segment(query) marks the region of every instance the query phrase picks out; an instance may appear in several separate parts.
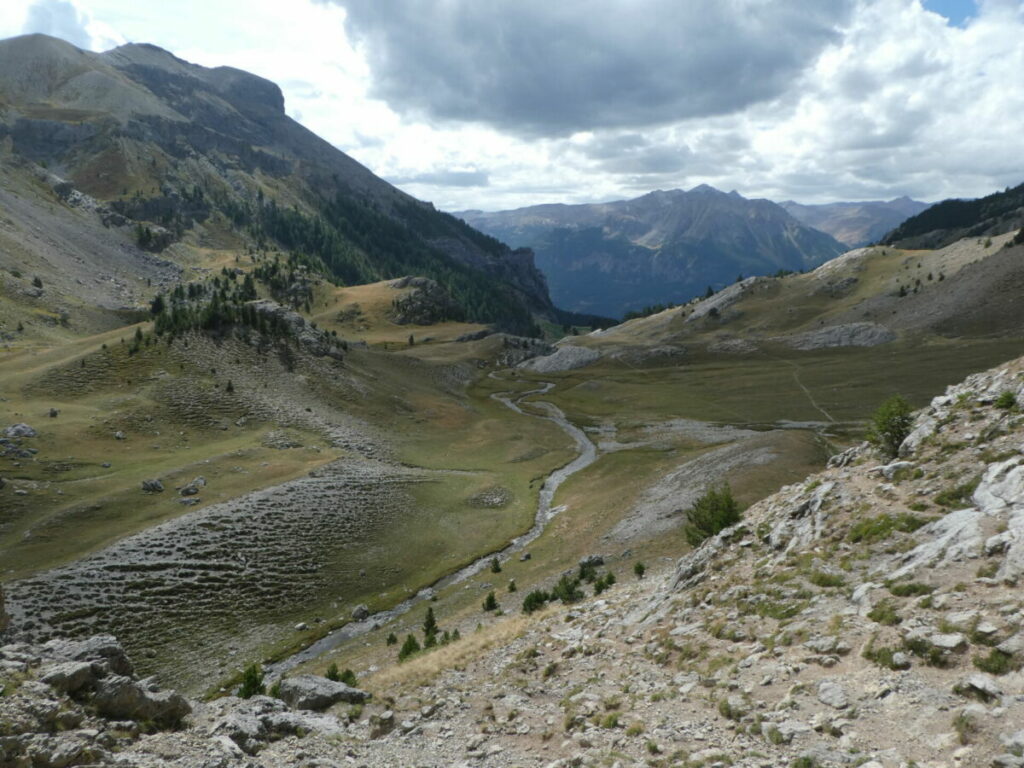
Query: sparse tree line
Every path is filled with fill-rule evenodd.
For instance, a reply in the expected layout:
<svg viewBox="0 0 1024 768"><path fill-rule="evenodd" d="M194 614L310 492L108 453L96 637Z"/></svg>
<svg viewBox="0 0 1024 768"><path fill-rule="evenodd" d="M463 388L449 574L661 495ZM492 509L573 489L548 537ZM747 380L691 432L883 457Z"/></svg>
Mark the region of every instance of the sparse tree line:
<svg viewBox="0 0 1024 768"><path fill-rule="evenodd" d="M327 273L344 284L360 284L415 274L431 278L444 286L462 310L462 314L449 319L500 324L508 330L525 335L540 335L540 329L533 321L528 310L507 288L496 284L494 277L456 262L425 239L462 235L490 254L504 253L505 247L494 239L476 232L459 220L412 203L395 203L394 211L400 218L383 213L375 202L350 200L339 191L332 200L320 199L317 214L307 214L295 206L284 207L258 193L254 202L225 198L218 201L218 206L237 228L246 230L262 250L275 241L287 249L304 253L321 264Z"/></svg>
<svg viewBox="0 0 1024 768"><path fill-rule="evenodd" d="M192 331L199 331L218 337L234 331L243 334L256 333L268 340L287 340L294 336L294 329L281 315L259 310L252 302L259 298L258 284L272 296L309 310L313 289L308 279L309 263L302 255L292 254L282 261L278 256L260 261L252 272L241 275L238 271L225 268L210 281L179 284L167 295L159 294L151 301L150 312L154 320L154 331L157 336L166 336L171 340L180 335ZM346 347L344 341L338 341L339 346Z"/></svg>

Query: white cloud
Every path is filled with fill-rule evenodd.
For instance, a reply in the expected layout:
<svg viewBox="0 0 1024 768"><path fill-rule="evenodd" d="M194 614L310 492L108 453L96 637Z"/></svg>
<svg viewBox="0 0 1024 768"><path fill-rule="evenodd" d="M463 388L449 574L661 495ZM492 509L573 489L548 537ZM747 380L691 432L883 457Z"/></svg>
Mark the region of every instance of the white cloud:
<svg viewBox="0 0 1024 768"><path fill-rule="evenodd" d="M21 31L25 33L40 33L62 38L81 48L89 49L93 43L86 27L86 19L81 16L77 8L67 0L37 0L28 7Z"/></svg>
<svg viewBox="0 0 1024 768"><path fill-rule="evenodd" d="M431 5L436 9L472 11L463 18L382 17L361 0L355 1L362 43L352 41L343 1L294 0L283 7L279 0L183 0L173 3L139 0L18 0L0 19L0 35L20 34L33 8L62 8L66 25L49 28L101 49L125 41L152 42L203 65L232 64L280 83L289 113L384 177L402 180L411 193L449 209L512 207L540 202L608 200L657 188L690 187L703 182L748 195L809 202L911 195L924 199L980 195L1024 180L1024 135L1018 127L1024 109L1024 17L1019 0L985 0L962 28L923 8L917 0L827 0L808 25L806 43L780 53L773 24L739 26L748 42L760 35L759 61L770 71L750 75L714 65L713 48L686 36L686 25L658 24L656 12L682 5L661 0L631 0L632 15L618 14L614 23L629 29L609 31L607 19L590 19L576 3L506 2L482 5L461 0ZM484 72L457 73L484 102L468 106L451 93L417 94L395 80L410 64L394 52L393 41L424 32L424 23L449 48L438 62L422 60L424 71L408 82L422 84L467 62ZM570 59L546 92L543 67L557 49L541 47L531 59L530 20L538 18L537 46L567 13L583 21L561 52ZM585 92L561 105L550 97L593 82L595 72L623 79L597 91L601 105ZM499 41L497 20L513 18L510 53L481 59L481 41ZM704 79L690 104L685 89L665 87L664 70ZM715 4L715 18L744 7L750 0ZM653 41L647 59L631 44L647 36ZM480 77L507 90L493 95L480 90ZM537 109L517 117L513 106L524 98ZM728 99L710 98L736 85ZM486 34L474 40L470 21ZM401 0L415 10L424 0ZM587 48L579 39L606 43Z"/></svg>

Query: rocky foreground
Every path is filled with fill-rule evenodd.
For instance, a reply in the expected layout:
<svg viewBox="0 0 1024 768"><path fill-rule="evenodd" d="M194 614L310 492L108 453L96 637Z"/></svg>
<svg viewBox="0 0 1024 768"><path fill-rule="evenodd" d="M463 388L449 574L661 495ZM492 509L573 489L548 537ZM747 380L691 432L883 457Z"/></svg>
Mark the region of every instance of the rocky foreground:
<svg viewBox="0 0 1024 768"><path fill-rule="evenodd" d="M0 766L122 765L129 766L635 766L919 766L1024 766L1024 596L1019 587L1024 571L1024 420L1016 403L1024 402L1024 358L958 384L920 413L897 461L883 461L866 445L835 456L826 471L782 490L747 510L744 520L682 558L675 569L637 580L620 572L619 583L597 598L500 623L479 633L462 627L464 639L367 679L372 696L310 675L285 681L272 697L191 702L131 676L130 664L112 638L0 647Z"/></svg>

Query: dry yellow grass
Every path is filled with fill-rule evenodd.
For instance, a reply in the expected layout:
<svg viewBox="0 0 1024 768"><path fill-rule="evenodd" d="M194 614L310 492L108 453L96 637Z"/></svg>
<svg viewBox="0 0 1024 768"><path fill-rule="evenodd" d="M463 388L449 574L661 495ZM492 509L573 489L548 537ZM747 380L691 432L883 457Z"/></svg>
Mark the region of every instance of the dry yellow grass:
<svg viewBox="0 0 1024 768"><path fill-rule="evenodd" d="M483 329L484 325L459 322L445 322L427 326L412 324L399 325L390 319L394 300L413 289L394 289L389 280L376 283L344 287L324 286L315 297L311 319L327 331L336 330L342 338L390 348L406 348L411 334L418 345L428 340L432 343L452 341L461 335Z"/></svg>
<svg viewBox="0 0 1024 768"><path fill-rule="evenodd" d="M403 663L390 666L368 678L365 685L379 696L396 695L407 689L429 684L445 670L464 666L496 646L505 645L521 637L534 622L559 610L561 606L554 606L530 615L519 614L511 615L462 638L456 642L424 652Z"/></svg>

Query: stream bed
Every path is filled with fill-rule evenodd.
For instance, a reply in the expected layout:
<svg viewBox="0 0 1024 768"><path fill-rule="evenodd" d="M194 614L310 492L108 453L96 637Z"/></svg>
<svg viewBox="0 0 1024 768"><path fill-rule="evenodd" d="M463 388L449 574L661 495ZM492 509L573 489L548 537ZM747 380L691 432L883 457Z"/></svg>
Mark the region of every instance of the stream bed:
<svg viewBox="0 0 1024 768"><path fill-rule="evenodd" d="M439 590L464 581L487 568L494 557L506 557L522 550L539 537L547 525L562 508L552 506L555 493L566 479L590 465L597 459L597 448L584 431L569 422L562 411L552 403L541 401L530 402L531 407L541 410L541 414L524 411L519 405L526 397L546 393L554 387L554 383L546 382L540 387L514 396L510 393L495 393L490 396L522 416L550 420L572 438L579 452L575 459L550 473L541 488L533 524L529 530L512 540L500 550L488 553L469 564L447 575L393 607L373 614L362 620L354 620L331 632L304 649L283 660L267 666L265 672L269 680L277 679L296 667L317 657L351 639L368 633L411 610L415 605L428 599Z"/></svg>

